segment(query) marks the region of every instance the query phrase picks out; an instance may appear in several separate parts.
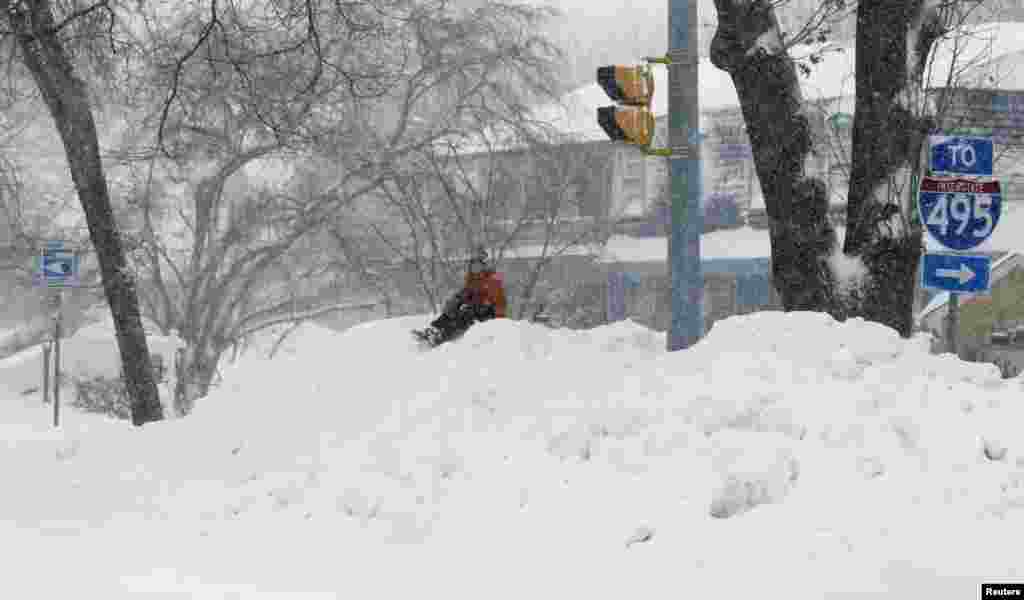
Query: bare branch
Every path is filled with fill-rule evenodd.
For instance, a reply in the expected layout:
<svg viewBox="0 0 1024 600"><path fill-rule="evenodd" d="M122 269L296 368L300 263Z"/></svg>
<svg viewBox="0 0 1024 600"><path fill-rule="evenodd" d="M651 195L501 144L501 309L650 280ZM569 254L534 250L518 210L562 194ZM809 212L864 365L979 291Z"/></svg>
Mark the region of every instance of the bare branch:
<svg viewBox="0 0 1024 600"><path fill-rule="evenodd" d="M380 302L370 302L368 303L340 303L299 312L287 313L272 317L251 327L241 330L234 339L243 339L261 330L279 325L311 320L329 314L346 310L371 309L379 306Z"/></svg>
<svg viewBox="0 0 1024 600"><path fill-rule="evenodd" d="M217 14L217 0L211 0L211 18L204 28L195 44L177 61L173 70L172 82L169 96L163 105L157 132L157 147L168 157L172 156L164 144L164 130L171 107L179 94L179 81L186 62L201 48L219 22Z"/></svg>
<svg viewBox="0 0 1024 600"><path fill-rule="evenodd" d="M58 32L60 31L69 24L80 18L82 18L97 10L102 9L110 10L110 0L101 0L94 4L74 11L54 27L54 32Z"/></svg>

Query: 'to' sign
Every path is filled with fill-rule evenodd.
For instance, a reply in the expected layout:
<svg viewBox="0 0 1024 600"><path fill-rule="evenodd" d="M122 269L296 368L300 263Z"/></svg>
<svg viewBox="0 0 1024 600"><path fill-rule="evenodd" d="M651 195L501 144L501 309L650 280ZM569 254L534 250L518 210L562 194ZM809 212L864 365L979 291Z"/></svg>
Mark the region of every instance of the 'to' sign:
<svg viewBox="0 0 1024 600"><path fill-rule="evenodd" d="M993 172L993 146L991 138L975 137L929 136L929 168L936 173L956 174L978 176L991 176Z"/></svg>
<svg viewBox="0 0 1024 600"><path fill-rule="evenodd" d="M978 182L961 179L941 179L925 177L921 182L918 199L918 207L921 220L932 237L942 245L953 250L967 250L977 246L990 237L998 222L1001 211L1001 193L999 181Z"/></svg>

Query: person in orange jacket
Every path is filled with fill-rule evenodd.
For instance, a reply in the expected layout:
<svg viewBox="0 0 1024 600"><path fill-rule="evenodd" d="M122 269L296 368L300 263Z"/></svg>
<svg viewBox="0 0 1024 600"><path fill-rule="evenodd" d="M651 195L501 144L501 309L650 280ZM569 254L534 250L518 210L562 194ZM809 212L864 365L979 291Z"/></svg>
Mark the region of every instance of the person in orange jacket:
<svg viewBox="0 0 1024 600"><path fill-rule="evenodd" d="M502 279L489 262L486 251L481 248L468 261L464 287L447 301L442 313L426 330L414 332L417 336L435 346L459 337L475 323L497 318L505 318L507 305Z"/></svg>

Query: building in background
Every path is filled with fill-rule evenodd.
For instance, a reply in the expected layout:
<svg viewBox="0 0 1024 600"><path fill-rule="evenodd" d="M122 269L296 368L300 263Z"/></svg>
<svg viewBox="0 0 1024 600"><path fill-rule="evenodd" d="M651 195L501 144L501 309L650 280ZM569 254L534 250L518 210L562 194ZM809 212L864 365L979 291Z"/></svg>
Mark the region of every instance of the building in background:
<svg viewBox="0 0 1024 600"><path fill-rule="evenodd" d="M536 116L587 147L607 148L606 170L596 173L581 200L593 208L588 214L609 218L612 224L604 253L595 261L597 266L564 275L603 284L611 318L628 317L664 331L668 326L670 309L667 305L668 172L665 159L645 156L634 147L609 142L595 119L597 107L612 104L595 82L566 95L560 104L537 108ZM765 207L732 78L703 58L700 63L702 180L706 226L701 248L705 278L705 315L707 325L732 314L779 307L770 279L770 254ZM996 176L1002 181L1007 207L992 249L1009 251L1024 245L1024 215L1018 208L1024 204L1024 91L1024 24L1018 23L988 23L973 28L957 42L956 63L950 42L936 49L928 94L934 101L949 104L941 121L945 129L961 128L992 136L996 144ZM806 165L808 175L822 179L829 189L832 219L843 236L852 129L850 121L835 116L854 113L855 47L832 45L810 47L824 56L800 81L816 150ZM656 147L666 145L667 113L667 78L664 68L655 67L655 83ZM528 260L532 251L528 244L509 254L509 260ZM955 74L954 87L947 89L946 84L951 68ZM931 297L922 290L922 307Z"/></svg>

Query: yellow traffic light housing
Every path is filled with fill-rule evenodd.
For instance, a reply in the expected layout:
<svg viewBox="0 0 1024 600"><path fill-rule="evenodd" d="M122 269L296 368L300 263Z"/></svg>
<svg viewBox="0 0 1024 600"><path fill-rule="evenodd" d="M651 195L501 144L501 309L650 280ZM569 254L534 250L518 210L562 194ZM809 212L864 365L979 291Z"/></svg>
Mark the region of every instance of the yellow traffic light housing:
<svg viewBox="0 0 1024 600"><path fill-rule="evenodd" d="M598 107L597 116L599 124L611 140L639 146L644 153L657 153L649 149L655 134L655 118L651 110L651 105L654 93L654 80L653 73L648 65L634 66L613 65L597 68L597 79L599 84L609 97L620 106Z"/></svg>
<svg viewBox="0 0 1024 600"><path fill-rule="evenodd" d="M598 121L602 128L611 140L637 145L645 148L649 147L653 140L655 129L655 117L648 109L631 106L608 107L598 107Z"/></svg>
<svg viewBox="0 0 1024 600"><path fill-rule="evenodd" d="M627 66L616 65L597 68L597 78L599 83L609 97L615 102L626 105L650 107L654 92L654 80L652 71L646 66Z"/></svg>

